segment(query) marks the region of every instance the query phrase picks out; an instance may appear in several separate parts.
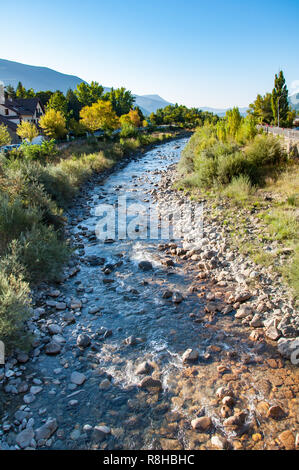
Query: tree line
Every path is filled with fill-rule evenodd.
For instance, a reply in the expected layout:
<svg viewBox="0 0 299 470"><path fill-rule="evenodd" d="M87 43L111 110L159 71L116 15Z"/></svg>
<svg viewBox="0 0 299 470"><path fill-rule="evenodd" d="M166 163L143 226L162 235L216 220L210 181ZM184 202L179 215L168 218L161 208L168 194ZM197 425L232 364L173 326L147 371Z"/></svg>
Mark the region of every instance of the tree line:
<svg viewBox="0 0 299 470"><path fill-rule="evenodd" d="M290 105L288 98L288 90L282 69L278 74L275 74L274 85L272 92L268 92L264 95L258 94L254 102L250 104L248 113L255 117L260 124L268 124L287 128L293 126L293 122L296 116L296 112Z"/></svg>

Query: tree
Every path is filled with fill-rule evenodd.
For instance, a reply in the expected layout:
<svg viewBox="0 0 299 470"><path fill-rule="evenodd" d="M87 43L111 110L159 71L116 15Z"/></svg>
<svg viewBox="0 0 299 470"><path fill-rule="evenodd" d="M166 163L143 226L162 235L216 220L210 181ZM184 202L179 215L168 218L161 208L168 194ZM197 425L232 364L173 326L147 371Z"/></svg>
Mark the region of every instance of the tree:
<svg viewBox="0 0 299 470"><path fill-rule="evenodd" d="M267 93L263 96L259 94L258 93L256 100L252 103L249 106L248 114L249 114L255 117L259 123L262 123L271 124L273 120L272 101L272 97L271 93Z"/></svg>
<svg viewBox="0 0 299 470"><path fill-rule="evenodd" d="M94 103L98 102L102 97L103 96L104 88L97 82L93 81L89 84L82 82L78 85L74 92L82 106L90 106Z"/></svg>
<svg viewBox="0 0 299 470"><path fill-rule="evenodd" d="M0 147L5 145L9 145L11 142L11 138L7 128L4 124L1 124L0 127Z"/></svg>
<svg viewBox="0 0 299 470"><path fill-rule="evenodd" d="M86 106L80 111L81 123L92 133L99 129L101 129L108 134L118 127L119 121L114 111L110 102L102 100L100 100L91 106Z"/></svg>
<svg viewBox="0 0 299 470"><path fill-rule="evenodd" d="M86 135L86 129L84 125L80 122L73 118L71 118L69 122L69 130L76 136L83 136L85 133Z"/></svg>
<svg viewBox="0 0 299 470"><path fill-rule="evenodd" d="M30 142L39 135L38 130L35 124L31 123L28 121L23 121L18 125L16 133L22 140L26 140L26 139Z"/></svg>
<svg viewBox="0 0 299 470"><path fill-rule="evenodd" d="M278 124L283 126L287 125L288 119L288 113L290 110L288 99L288 91L285 80L284 75L281 70L278 75L275 75L274 87L272 93L272 109L274 122L277 126Z"/></svg>
<svg viewBox="0 0 299 470"><path fill-rule="evenodd" d="M26 98L26 90L25 88L19 80L16 90L16 98Z"/></svg>
<svg viewBox="0 0 299 470"><path fill-rule="evenodd" d="M82 105L78 99L76 95L72 89L68 89L66 96L67 106L68 113L70 117L75 119L75 120L79 121L80 115L80 110L82 109Z"/></svg>
<svg viewBox="0 0 299 470"><path fill-rule="evenodd" d="M122 126L125 124L130 124L134 126L135 127L141 127L142 125L142 121L139 114L137 109L133 110L130 110L128 114L125 114L120 117L120 122Z"/></svg>
<svg viewBox="0 0 299 470"><path fill-rule="evenodd" d="M16 97L16 92L13 86L11 85L7 85L5 88L5 90L7 94L10 99L15 99Z"/></svg>
<svg viewBox="0 0 299 470"><path fill-rule="evenodd" d="M46 112L40 119L39 125L43 130L46 135L51 138L57 139L61 138L65 136L67 132L66 125L66 120L64 116L61 111L57 111L50 108Z"/></svg>
<svg viewBox="0 0 299 470"><path fill-rule="evenodd" d="M41 91L37 92L35 96L40 99L40 100L44 107L46 106L51 97L51 96L55 93L49 90L47 91Z"/></svg>
<svg viewBox="0 0 299 470"><path fill-rule="evenodd" d="M118 117L122 116L124 114L128 114L133 105L135 101L135 97L132 95L131 91L127 90L123 87L122 88L114 89L112 88L110 92L109 92L104 95L104 99L110 101L113 109L116 113Z"/></svg>
<svg viewBox="0 0 299 470"><path fill-rule="evenodd" d="M68 104L66 99L64 95L61 91L58 90L54 93L53 93L49 100L47 104L47 109L54 109L55 111L59 111L63 114L66 119L67 115L68 109Z"/></svg>
<svg viewBox="0 0 299 470"><path fill-rule="evenodd" d="M15 95L16 98L26 99L27 98L31 98L35 97L35 93L33 89L31 88L27 90L26 89L22 84L21 82L18 82Z"/></svg>
<svg viewBox="0 0 299 470"><path fill-rule="evenodd" d="M233 138L235 137L238 131L242 121L242 117L241 115L238 107L234 107L234 108L227 111L225 116L227 132L228 135Z"/></svg>

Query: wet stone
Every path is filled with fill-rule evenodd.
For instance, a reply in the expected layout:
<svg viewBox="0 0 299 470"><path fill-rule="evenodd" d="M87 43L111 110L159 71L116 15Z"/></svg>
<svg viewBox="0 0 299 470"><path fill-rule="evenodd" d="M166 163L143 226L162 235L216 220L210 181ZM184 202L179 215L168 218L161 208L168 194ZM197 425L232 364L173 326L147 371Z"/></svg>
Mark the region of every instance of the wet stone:
<svg viewBox="0 0 299 470"><path fill-rule="evenodd" d="M153 269L152 263L148 261L140 261L138 265L141 270L144 271L149 271Z"/></svg>
<svg viewBox="0 0 299 470"><path fill-rule="evenodd" d="M189 362L194 362L198 360L199 356L199 355L198 351L190 348L186 350L182 356L182 359L184 363Z"/></svg>
<svg viewBox="0 0 299 470"><path fill-rule="evenodd" d="M136 369L136 374L139 375L149 374L152 370L153 369L150 363L146 361L145 361L139 365Z"/></svg>
<svg viewBox="0 0 299 470"><path fill-rule="evenodd" d="M84 334L79 334L76 341L77 346L84 349L85 348L87 348L91 343L90 337L88 335Z"/></svg>
<svg viewBox="0 0 299 470"><path fill-rule="evenodd" d="M79 372L75 371L73 372L72 373L70 379L72 383L78 385L82 385L86 380L86 376Z"/></svg>
<svg viewBox="0 0 299 470"><path fill-rule="evenodd" d="M23 449L24 449L30 446L31 442L34 437L34 432L32 428L27 428L20 432L16 437L16 443Z"/></svg>
<svg viewBox="0 0 299 470"><path fill-rule="evenodd" d="M144 377L144 379L140 382L139 387L143 389L162 389L162 385L161 381L150 376Z"/></svg>
<svg viewBox="0 0 299 470"><path fill-rule="evenodd" d="M56 355L60 353L61 351L61 345L53 341L49 343L48 343L45 348L45 353L48 355Z"/></svg>

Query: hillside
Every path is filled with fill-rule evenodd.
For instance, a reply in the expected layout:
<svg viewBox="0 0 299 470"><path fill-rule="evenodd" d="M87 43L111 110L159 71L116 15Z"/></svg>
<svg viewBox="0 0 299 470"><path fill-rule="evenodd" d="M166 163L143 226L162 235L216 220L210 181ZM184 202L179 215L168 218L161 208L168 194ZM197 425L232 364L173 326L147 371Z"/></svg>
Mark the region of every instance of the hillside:
<svg viewBox="0 0 299 470"><path fill-rule="evenodd" d="M60 90L65 94L69 88L74 89L80 83L84 81L79 77L62 73L46 67L32 66L20 63L2 59L0 59L0 79L5 85L12 84L15 88L20 80L25 87L26 88L32 88L36 91L43 90L49 90L53 91ZM158 108L162 108L170 104L158 95L147 95L141 96L135 95L136 99L136 103L142 110L144 114L148 115L152 112L155 112ZM110 87L104 87L104 91L106 92L110 91Z"/></svg>
<svg viewBox="0 0 299 470"><path fill-rule="evenodd" d="M32 66L16 62L0 59L0 79L5 85L12 84L15 88L20 80L26 88L32 88L36 91L43 90L49 90L53 91L60 90L65 93L70 88L74 89L77 85L83 81L81 78L71 75L61 73L46 67Z"/></svg>

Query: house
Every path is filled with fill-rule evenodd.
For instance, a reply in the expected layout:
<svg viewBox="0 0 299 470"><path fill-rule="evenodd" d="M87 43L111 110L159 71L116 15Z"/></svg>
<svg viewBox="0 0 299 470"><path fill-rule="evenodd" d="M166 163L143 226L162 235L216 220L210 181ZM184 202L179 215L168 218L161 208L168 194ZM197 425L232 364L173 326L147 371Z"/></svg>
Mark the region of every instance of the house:
<svg viewBox="0 0 299 470"><path fill-rule="evenodd" d="M37 125L38 126L39 121L40 117L45 113L44 108L41 102L38 98L18 99L12 99L7 96L4 90L4 86L0 82L0 124L5 124L12 138L13 143L18 143L20 139L19 138L16 133L17 126L23 121L28 121Z"/></svg>

